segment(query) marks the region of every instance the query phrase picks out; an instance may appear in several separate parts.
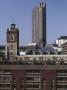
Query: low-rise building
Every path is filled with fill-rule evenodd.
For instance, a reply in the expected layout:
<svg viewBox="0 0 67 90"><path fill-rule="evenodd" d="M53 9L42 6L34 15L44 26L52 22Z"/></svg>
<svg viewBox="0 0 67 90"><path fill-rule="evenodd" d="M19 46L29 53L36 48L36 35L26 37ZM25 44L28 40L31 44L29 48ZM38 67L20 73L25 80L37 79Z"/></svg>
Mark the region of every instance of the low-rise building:
<svg viewBox="0 0 67 90"><path fill-rule="evenodd" d="M62 44L66 41L67 41L67 36L60 36L55 42L60 48Z"/></svg>
<svg viewBox="0 0 67 90"><path fill-rule="evenodd" d="M67 54L67 41L65 42L61 45L62 49L62 54Z"/></svg>

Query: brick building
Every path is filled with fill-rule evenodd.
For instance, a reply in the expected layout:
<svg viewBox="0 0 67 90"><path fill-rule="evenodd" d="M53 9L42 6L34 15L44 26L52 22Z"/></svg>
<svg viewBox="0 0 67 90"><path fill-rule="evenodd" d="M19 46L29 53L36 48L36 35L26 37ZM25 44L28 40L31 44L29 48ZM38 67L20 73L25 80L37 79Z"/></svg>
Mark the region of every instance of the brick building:
<svg viewBox="0 0 67 90"><path fill-rule="evenodd" d="M67 62L66 60L67 56L62 55L64 56L59 55L61 56L57 55L59 56L53 55L54 56L50 55L50 57L48 54L46 58L45 54L43 57L43 55L39 55L39 56L34 55L34 56L29 56L27 57L28 56L23 57L24 61L23 60L21 61L22 60L15 61L11 62L13 61L3 61L1 62L0 60L0 90L67 90ZM31 58L31 57L32 57L32 61ZM62 60L64 59L65 61ZM29 57L29 61L28 59ZM35 60L34 58L35 57Z"/></svg>

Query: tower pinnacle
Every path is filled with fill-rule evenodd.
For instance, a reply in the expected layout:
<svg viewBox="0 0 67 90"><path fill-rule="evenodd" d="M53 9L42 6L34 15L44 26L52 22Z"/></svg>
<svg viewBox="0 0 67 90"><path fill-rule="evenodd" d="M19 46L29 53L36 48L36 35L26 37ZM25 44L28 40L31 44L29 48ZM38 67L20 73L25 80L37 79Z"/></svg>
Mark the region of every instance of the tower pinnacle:
<svg viewBox="0 0 67 90"><path fill-rule="evenodd" d="M41 3L44 3L45 1L46 0L41 0Z"/></svg>
<svg viewBox="0 0 67 90"><path fill-rule="evenodd" d="M45 4L43 0L41 0L40 5L42 8Z"/></svg>

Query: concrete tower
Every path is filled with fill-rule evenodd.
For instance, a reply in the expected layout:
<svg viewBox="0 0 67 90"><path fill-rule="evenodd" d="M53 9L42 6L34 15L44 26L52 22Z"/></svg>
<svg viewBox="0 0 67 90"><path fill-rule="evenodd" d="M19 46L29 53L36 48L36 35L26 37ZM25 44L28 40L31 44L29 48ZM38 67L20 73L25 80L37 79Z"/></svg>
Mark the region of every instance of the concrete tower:
<svg viewBox="0 0 67 90"><path fill-rule="evenodd" d="M33 9L32 14L32 43L35 43L42 48L46 45L46 4L45 4L41 2L39 5L40 6L37 6Z"/></svg>
<svg viewBox="0 0 67 90"><path fill-rule="evenodd" d="M7 33L6 46L6 58L9 59L13 59L18 55L19 51L19 30L17 29L15 24L11 24L10 29L7 29L6 35Z"/></svg>

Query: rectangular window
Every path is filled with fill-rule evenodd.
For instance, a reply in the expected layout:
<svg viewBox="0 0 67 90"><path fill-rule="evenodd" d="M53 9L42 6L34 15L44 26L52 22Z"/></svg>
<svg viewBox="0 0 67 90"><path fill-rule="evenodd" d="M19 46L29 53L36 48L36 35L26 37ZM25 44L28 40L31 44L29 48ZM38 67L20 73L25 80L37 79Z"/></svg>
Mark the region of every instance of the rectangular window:
<svg viewBox="0 0 67 90"><path fill-rule="evenodd" d="M10 35L9 38L10 36L10 41L14 41L14 34L10 34Z"/></svg>
<svg viewBox="0 0 67 90"><path fill-rule="evenodd" d="M11 44L10 49L11 50L13 50L13 46Z"/></svg>

